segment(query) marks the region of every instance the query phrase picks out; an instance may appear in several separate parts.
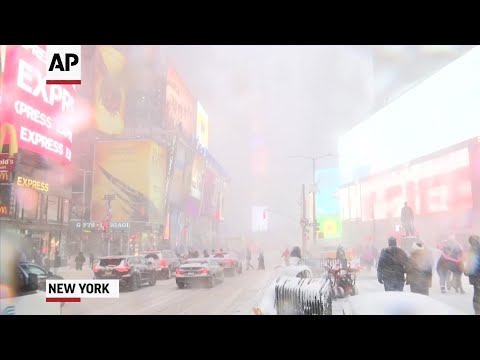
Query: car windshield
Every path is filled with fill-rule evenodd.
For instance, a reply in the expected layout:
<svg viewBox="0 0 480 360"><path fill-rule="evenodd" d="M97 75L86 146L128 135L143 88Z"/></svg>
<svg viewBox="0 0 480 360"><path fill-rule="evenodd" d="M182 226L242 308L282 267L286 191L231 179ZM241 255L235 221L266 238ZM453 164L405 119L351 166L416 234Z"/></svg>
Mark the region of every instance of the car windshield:
<svg viewBox="0 0 480 360"><path fill-rule="evenodd" d="M0 250L0 270L11 275L1 283L11 284L15 271L2 270L13 263L33 264L25 272L38 274L41 283L61 277L66 280L119 281L119 298L93 298L63 305L64 314L251 314L253 305L266 295L272 307L267 313L339 314L342 302L361 294L395 292L420 294L470 314L480 313L477 281L480 277L480 268L473 259L479 258L480 209L480 45L245 45L0 45L0 232L8 229L16 234L11 253ZM202 285L209 291L189 290ZM273 283L277 291L267 293Z"/></svg>

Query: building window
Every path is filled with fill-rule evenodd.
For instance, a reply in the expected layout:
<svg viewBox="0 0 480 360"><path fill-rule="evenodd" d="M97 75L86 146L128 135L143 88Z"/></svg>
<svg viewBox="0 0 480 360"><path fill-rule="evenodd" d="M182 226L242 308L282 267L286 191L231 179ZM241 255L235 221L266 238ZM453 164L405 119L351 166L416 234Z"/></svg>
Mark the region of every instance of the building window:
<svg viewBox="0 0 480 360"><path fill-rule="evenodd" d="M18 186L16 190L17 192L17 197L18 201L17 203L18 207L22 209L20 215L23 220L28 220L33 221L37 220L38 211L40 199L40 194L36 191L32 189L28 188L18 188Z"/></svg>
<svg viewBox="0 0 480 360"><path fill-rule="evenodd" d="M53 196L49 195L48 197L47 212L47 220L49 221L58 222L59 220L59 197L57 196Z"/></svg>

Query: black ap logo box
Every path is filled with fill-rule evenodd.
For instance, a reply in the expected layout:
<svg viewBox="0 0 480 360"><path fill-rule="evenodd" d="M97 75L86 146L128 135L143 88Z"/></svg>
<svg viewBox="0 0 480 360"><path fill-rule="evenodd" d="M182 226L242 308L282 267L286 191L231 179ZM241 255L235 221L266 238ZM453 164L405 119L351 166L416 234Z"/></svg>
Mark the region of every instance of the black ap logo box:
<svg viewBox="0 0 480 360"><path fill-rule="evenodd" d="M46 84L81 84L81 45L46 45L47 65Z"/></svg>

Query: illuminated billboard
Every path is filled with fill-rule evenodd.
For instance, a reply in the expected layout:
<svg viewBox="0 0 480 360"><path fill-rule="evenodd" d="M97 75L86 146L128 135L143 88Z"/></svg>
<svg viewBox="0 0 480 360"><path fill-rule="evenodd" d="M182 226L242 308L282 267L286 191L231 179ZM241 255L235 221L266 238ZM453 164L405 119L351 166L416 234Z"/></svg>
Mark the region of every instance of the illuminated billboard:
<svg viewBox="0 0 480 360"><path fill-rule="evenodd" d="M169 65L167 71L167 79L166 96L167 112L166 116L168 129L175 129L180 128L188 139L193 139L195 135L195 106L194 99L176 71L173 66Z"/></svg>
<svg viewBox="0 0 480 360"><path fill-rule="evenodd" d="M110 221L122 222L141 221L157 223L164 221L164 200L166 176L166 150L155 143L147 140L139 140L137 141L120 141L100 142L95 145L95 158L92 195L92 221L105 221L107 214L107 203L105 196L114 198L110 203L112 217Z"/></svg>
<svg viewBox="0 0 480 360"><path fill-rule="evenodd" d="M343 184L358 180L386 170L467 140L480 135L480 74L477 66L480 62L480 47L477 46L467 53L409 91L339 138L339 158Z"/></svg>
<svg viewBox="0 0 480 360"><path fill-rule="evenodd" d="M100 131L107 134L121 134L124 129L126 98L126 58L121 52L110 45L100 45L98 48L95 66L95 127Z"/></svg>
<svg viewBox="0 0 480 360"><path fill-rule="evenodd" d="M342 232L340 209L339 191L340 185L340 172L338 168L328 168L324 169L317 169L315 173L317 190L316 195L316 212L317 222L319 226L319 230L325 239L338 238L341 236Z"/></svg>
<svg viewBox="0 0 480 360"><path fill-rule="evenodd" d="M46 45L9 45L4 52L4 71L2 77L2 105L0 109L0 147L9 143L10 155L14 155L20 148L36 153L63 164L72 162L72 132L69 126L70 116L73 112L75 103L74 96L75 90L73 85L46 85L45 77L46 73Z"/></svg>
<svg viewBox="0 0 480 360"><path fill-rule="evenodd" d="M194 158L193 163L191 178L191 196L196 199L200 200L202 196L205 174L206 166L205 161L202 156L198 153L196 153Z"/></svg>
<svg viewBox="0 0 480 360"><path fill-rule="evenodd" d="M199 144L204 148L208 148L208 133L209 129L208 128L209 124L208 119L208 115L205 111L200 102L197 102L197 113L196 134L196 138Z"/></svg>
<svg viewBox="0 0 480 360"><path fill-rule="evenodd" d="M469 209L473 207L472 187L470 161L470 155L467 147L429 160L393 171L380 174L358 184L343 188L340 194L342 206L342 216L343 220L360 219L364 221L399 218L404 202L407 201L416 215L423 215Z"/></svg>

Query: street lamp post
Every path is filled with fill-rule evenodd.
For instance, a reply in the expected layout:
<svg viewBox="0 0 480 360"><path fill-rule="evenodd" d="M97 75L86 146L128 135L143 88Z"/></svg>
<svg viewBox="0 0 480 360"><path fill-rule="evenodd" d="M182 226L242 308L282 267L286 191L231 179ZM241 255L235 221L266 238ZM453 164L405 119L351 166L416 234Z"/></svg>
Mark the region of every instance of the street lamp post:
<svg viewBox="0 0 480 360"><path fill-rule="evenodd" d="M316 231L317 227L316 210L316 202L315 204L316 196L316 181L315 177L316 169L316 161L324 158L333 157L334 155L330 153L323 155L314 157L302 156L291 156L291 158L298 158L310 160L312 161L313 175L313 187L312 191L313 195L312 208L312 215L313 219L312 228L312 236L313 242L315 245L316 241Z"/></svg>
<svg viewBox="0 0 480 360"><path fill-rule="evenodd" d="M86 205L86 191L85 193L86 185L86 174L89 173L93 173L93 171L83 169L79 169L79 171L83 173L83 182L82 193L83 191L82 198L82 217L81 228L80 247L80 251L84 252L83 251L83 246L84 226L85 221Z"/></svg>

